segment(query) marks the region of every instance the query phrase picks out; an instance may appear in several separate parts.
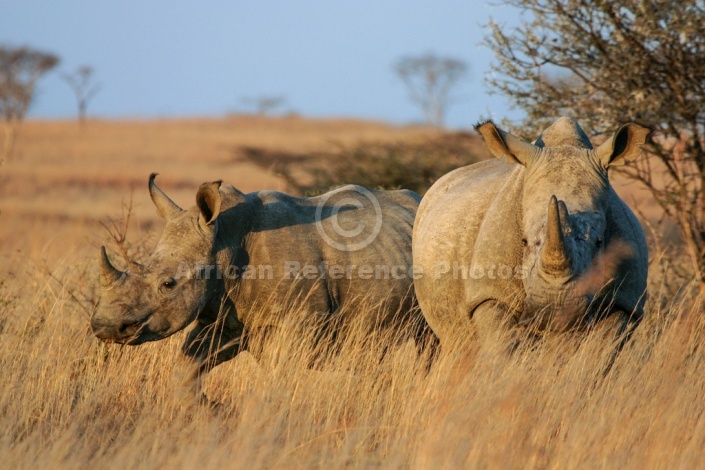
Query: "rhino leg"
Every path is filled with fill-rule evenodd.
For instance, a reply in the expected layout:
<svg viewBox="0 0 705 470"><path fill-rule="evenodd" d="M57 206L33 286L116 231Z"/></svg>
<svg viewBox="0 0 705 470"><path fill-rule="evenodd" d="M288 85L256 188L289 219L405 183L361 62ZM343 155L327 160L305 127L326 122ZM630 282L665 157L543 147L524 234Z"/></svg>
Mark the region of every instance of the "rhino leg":
<svg viewBox="0 0 705 470"><path fill-rule="evenodd" d="M498 344L505 344L508 340L511 351L515 348L518 340L517 335L517 317L513 311L503 304L497 301L490 300L484 302L477 307L472 315L474 329L482 349L490 350L496 349Z"/></svg>
<svg viewBox="0 0 705 470"><path fill-rule="evenodd" d="M593 326L594 330L603 336L606 340L610 341L610 346L613 350L604 373L606 375L610 372L618 356L627 342L629 341L639 321L634 319L633 316L622 310L617 310L612 312L606 317L601 319Z"/></svg>
<svg viewBox="0 0 705 470"><path fill-rule="evenodd" d="M175 383L181 394L198 398L200 402L208 401L202 391L202 377L216 366L233 358L244 349L244 330L241 323L235 328L230 327L224 322L207 322L199 319L194 327L188 334L182 348L183 355L175 370Z"/></svg>
<svg viewBox="0 0 705 470"><path fill-rule="evenodd" d="M203 403L206 398L202 390L202 375L200 372L200 364L192 358L183 355L178 358L174 368L173 383L176 396L180 403L188 405L193 405Z"/></svg>

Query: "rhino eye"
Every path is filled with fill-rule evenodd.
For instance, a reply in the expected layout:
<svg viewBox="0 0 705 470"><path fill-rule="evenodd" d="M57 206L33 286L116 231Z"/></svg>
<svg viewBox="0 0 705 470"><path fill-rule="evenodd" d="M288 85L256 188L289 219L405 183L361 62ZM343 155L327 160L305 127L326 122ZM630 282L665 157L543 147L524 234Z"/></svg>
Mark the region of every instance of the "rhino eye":
<svg viewBox="0 0 705 470"><path fill-rule="evenodd" d="M597 247L601 247L603 242L601 238L598 238L596 241L596 245Z"/></svg>
<svg viewBox="0 0 705 470"><path fill-rule="evenodd" d="M526 238L522 238L521 242L523 247L527 247L528 243L528 242Z"/></svg>

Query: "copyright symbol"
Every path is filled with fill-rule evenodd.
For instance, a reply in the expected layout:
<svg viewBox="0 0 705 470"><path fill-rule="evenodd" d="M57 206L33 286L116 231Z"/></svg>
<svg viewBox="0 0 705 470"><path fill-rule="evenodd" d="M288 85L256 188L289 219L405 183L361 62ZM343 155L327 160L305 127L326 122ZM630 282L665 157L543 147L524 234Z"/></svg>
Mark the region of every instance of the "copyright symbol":
<svg viewBox="0 0 705 470"><path fill-rule="evenodd" d="M379 202L371 191L362 187L355 187L354 190L343 188L322 195L316 208L316 215L315 225L320 236L331 246L342 251L356 251L366 247L375 239L382 227L382 210ZM329 200L334 196L338 196L342 192L348 193L347 197L341 198L330 204Z"/></svg>

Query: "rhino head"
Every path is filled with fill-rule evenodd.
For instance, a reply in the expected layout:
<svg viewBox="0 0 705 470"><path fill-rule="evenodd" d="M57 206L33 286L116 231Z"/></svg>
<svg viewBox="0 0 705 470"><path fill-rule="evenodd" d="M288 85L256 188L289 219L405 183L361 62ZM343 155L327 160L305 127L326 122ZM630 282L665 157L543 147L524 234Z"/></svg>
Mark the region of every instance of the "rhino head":
<svg viewBox="0 0 705 470"><path fill-rule="evenodd" d="M131 263L124 272L114 267L107 256L105 248L101 246L100 267L101 300L91 320L92 329L97 337L109 342L116 342L134 345L167 337L184 328L194 320L213 296L219 294L216 276L211 272L215 264L214 245L218 228L216 220L220 211L220 181L202 184L197 194L197 206L189 210L183 210L158 188L154 181L156 174L152 174L149 179L150 195L159 215L166 220L165 230L153 253L144 265Z"/></svg>
<svg viewBox="0 0 705 470"><path fill-rule="evenodd" d="M495 127L490 121L477 127L494 156L525 167L523 191L521 202L521 235L524 291L526 295L520 322L533 324L538 328L562 331L576 326L604 306L605 284L620 281L614 277L620 264L635 254L629 241L616 238L611 231L610 209L616 198L608 180L608 168L632 161L642 154L641 147L649 133L648 129L633 123L623 125L612 137L594 150L584 131L573 119L565 117L555 122L533 143L528 143Z"/></svg>

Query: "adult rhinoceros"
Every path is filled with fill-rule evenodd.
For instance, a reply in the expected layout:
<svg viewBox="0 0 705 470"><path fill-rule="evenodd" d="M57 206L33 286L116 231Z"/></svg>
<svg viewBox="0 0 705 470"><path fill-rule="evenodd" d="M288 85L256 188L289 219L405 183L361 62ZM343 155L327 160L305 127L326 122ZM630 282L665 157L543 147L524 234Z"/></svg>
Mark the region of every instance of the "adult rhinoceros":
<svg viewBox="0 0 705 470"><path fill-rule="evenodd" d="M149 192L158 212L166 221L164 232L153 253L144 265L132 263L123 273L112 265L103 247L100 260L101 300L91 322L94 333L103 340L135 345L168 337L196 320L196 325L185 341L183 352L198 361L203 371L233 357L240 351L242 331L277 326L290 309L304 310L312 316L329 319L346 306L345 315L361 313L371 325L417 326L426 324L417 309L410 309L413 299L411 272L411 232L420 197L411 191L375 191L350 185L313 198L298 198L272 191L263 191L246 194L220 182L204 183L197 192L195 207L184 211L158 188L152 174L149 179Z"/></svg>
<svg viewBox="0 0 705 470"><path fill-rule="evenodd" d="M527 143L487 122L475 126L496 160L482 162L455 170L437 181L424 197L415 222L413 244L414 266L423 276L415 281L416 294L426 320L443 344L454 332L475 330L481 339L500 329L520 324L544 331L562 331L592 324L609 316L623 330L628 321L637 322L643 314L647 272L647 251L644 234L637 219L612 188L608 179L608 169L631 161L638 157L649 130L636 124L625 124L608 140L595 149L574 119L563 117L547 128L534 143Z"/></svg>

